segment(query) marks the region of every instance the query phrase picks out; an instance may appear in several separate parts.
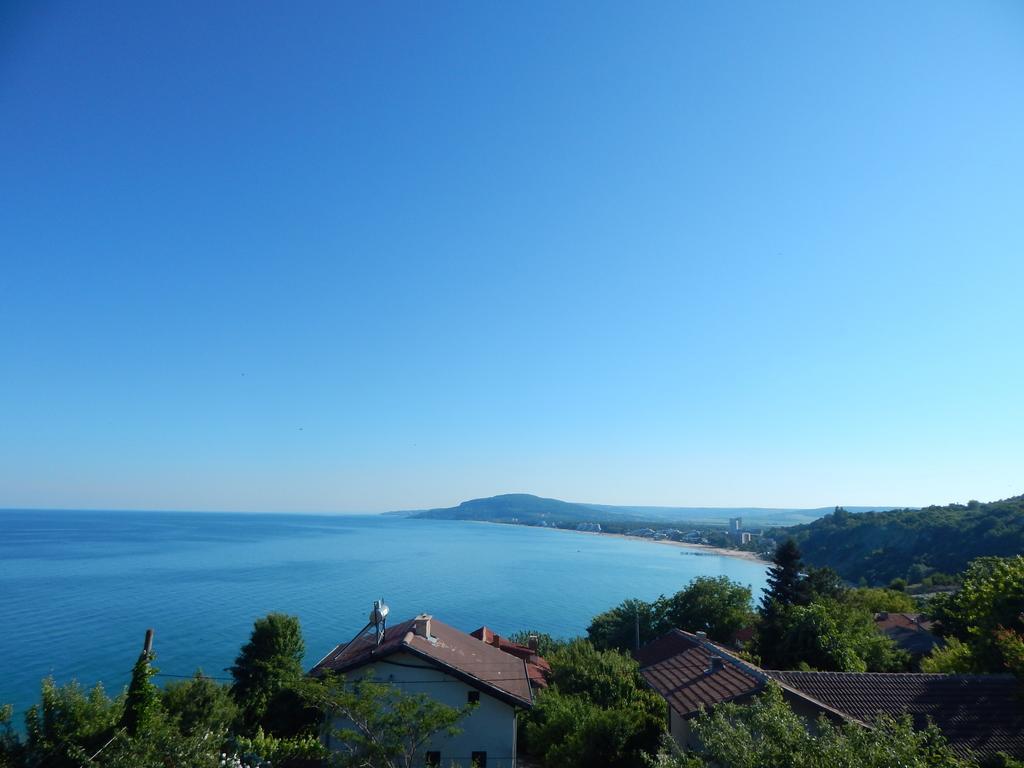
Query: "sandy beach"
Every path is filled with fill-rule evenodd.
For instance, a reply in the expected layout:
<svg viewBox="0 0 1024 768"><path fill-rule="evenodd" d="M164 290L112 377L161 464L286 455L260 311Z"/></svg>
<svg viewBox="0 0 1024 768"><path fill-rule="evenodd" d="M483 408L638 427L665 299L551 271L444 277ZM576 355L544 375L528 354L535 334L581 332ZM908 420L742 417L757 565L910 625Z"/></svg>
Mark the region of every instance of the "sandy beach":
<svg viewBox="0 0 1024 768"><path fill-rule="evenodd" d="M558 529L585 535L606 536L646 542L654 544L671 546L687 550L692 550L694 555L711 555L733 557L761 563L767 563L754 552L726 549L709 545L668 540L656 540L649 538L617 533L578 531L571 529Z"/></svg>

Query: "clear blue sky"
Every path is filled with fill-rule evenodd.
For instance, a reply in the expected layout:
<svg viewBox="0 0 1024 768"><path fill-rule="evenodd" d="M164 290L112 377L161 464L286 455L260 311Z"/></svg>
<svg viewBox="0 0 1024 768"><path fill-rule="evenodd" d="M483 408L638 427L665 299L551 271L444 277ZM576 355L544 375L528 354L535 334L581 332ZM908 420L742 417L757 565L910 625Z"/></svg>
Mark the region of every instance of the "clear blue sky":
<svg viewBox="0 0 1024 768"><path fill-rule="evenodd" d="M922 2L643 3L4 3L0 26L0 506L361 511L441 505L492 493L526 491L580 501L689 505L927 504L1024 493L1024 3Z"/></svg>

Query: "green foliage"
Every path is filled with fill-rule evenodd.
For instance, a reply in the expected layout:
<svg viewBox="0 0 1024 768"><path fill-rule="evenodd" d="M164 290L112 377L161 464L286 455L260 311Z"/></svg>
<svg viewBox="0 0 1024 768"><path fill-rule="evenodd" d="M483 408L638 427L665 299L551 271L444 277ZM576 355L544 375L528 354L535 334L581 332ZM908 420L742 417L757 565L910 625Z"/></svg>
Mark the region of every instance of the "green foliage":
<svg viewBox="0 0 1024 768"><path fill-rule="evenodd" d="M272 731L281 730L278 722L268 723L268 714L275 715L287 707L272 705L283 696L288 698L287 692L300 681L303 675L302 663L305 647L298 618L280 613L272 613L255 621L249 642L243 646L231 670L234 681L231 691L242 713L243 731L253 734L258 726L269 726ZM272 721L281 717L271 717Z"/></svg>
<svg viewBox="0 0 1024 768"><path fill-rule="evenodd" d="M752 609L752 595L749 587L722 577L698 577L692 580L681 590L670 597L660 597L652 603L636 599L627 600L614 608L595 616L587 630L588 639L596 648L604 650L613 649L630 651L636 648L636 628L639 620L640 644L645 644L674 628L690 631L705 631L710 638L729 643L738 630L751 625L756 617Z"/></svg>
<svg viewBox="0 0 1024 768"><path fill-rule="evenodd" d="M460 731L456 725L478 705L470 704L458 709L447 706L424 694L407 694L392 685L359 680L349 683L339 676L329 675L318 681L307 681L301 689L304 703L322 712L341 726L331 728L332 745L338 746L337 761L345 768L396 768L418 764L426 745L435 734L454 735Z"/></svg>
<svg viewBox="0 0 1024 768"><path fill-rule="evenodd" d="M771 604L783 607L798 605L806 605L811 599L810 591L801 574L803 570L802 553L793 539L788 539L778 546L773 558L773 565L769 568L767 581L768 585L762 599L762 611L767 610Z"/></svg>
<svg viewBox="0 0 1024 768"><path fill-rule="evenodd" d="M702 764L719 768L892 768L967 768L954 754L934 725L916 732L909 718L898 720L886 717L879 718L870 729L851 723L836 725L823 717L816 721L813 734L786 703L779 688L773 684L750 705L722 704L703 712L691 722L693 730L702 747L698 755L663 754L654 764L660 768L692 768Z"/></svg>
<svg viewBox="0 0 1024 768"><path fill-rule="evenodd" d="M1024 495L995 502L928 507L920 510L900 510L851 514L838 511L809 524L786 529L799 545L806 560L812 564L833 566L844 578L854 581L864 577L872 585L888 584L892 579L903 578L917 584L930 574L943 580L947 574L963 571L970 561L983 556L1009 557L1024 551Z"/></svg>
<svg viewBox="0 0 1024 768"><path fill-rule="evenodd" d="M90 764L90 768L217 768L224 738L224 732L209 732L187 736L181 734L170 719L158 711L147 723L146 728L133 737L128 735L126 730L121 729Z"/></svg>
<svg viewBox="0 0 1024 768"><path fill-rule="evenodd" d="M805 569L804 581L807 594L811 600L819 597L837 599L843 597L848 590L841 577L830 567L816 567L810 566Z"/></svg>
<svg viewBox="0 0 1024 768"><path fill-rule="evenodd" d="M790 539L777 547L768 577L768 586L764 591L759 612L760 616L753 651L767 665L780 668L784 666L781 662L785 655L783 644L792 618L792 610L795 606L807 604L810 600L810 593L806 584L802 583L801 573L803 568L800 552L794 541Z"/></svg>
<svg viewBox="0 0 1024 768"><path fill-rule="evenodd" d="M959 640L967 647L968 651L958 650L957 661L969 662L971 670L978 672L1002 672L1021 668L1021 658L1024 654L1024 557L1018 556L1005 558L985 557L972 562L963 577L963 585L957 593L934 597L930 607L945 636Z"/></svg>
<svg viewBox="0 0 1024 768"><path fill-rule="evenodd" d="M594 617L587 629L587 637L596 648L605 649L631 650L637 648L637 625L639 622L639 642L641 646L656 638L661 633L663 625L661 619L659 603L650 603L637 599L627 599L617 606Z"/></svg>
<svg viewBox="0 0 1024 768"><path fill-rule="evenodd" d="M892 640L877 630L871 613L836 601L823 599L806 606L794 606L785 611L783 640L775 650L770 663L778 668L787 669L805 666L815 670L856 672L873 671L897 671L906 667L909 661L905 653L896 648Z"/></svg>
<svg viewBox="0 0 1024 768"><path fill-rule="evenodd" d="M564 768L614 766L628 768L643 766L644 755L656 752L666 717L664 701L644 684L635 661L629 655L613 650L598 650L588 641L576 639L548 657L552 670L550 687L539 694L537 704L527 715L526 742L529 750L549 768Z"/></svg>
<svg viewBox="0 0 1024 768"><path fill-rule="evenodd" d="M733 581L724 576L714 577L702 576L694 579L682 590L671 597L660 600L659 635L673 628L679 628L690 632L705 631L710 639L730 643L738 630L753 624L755 617L752 607L752 594L750 588Z"/></svg>
<svg viewBox="0 0 1024 768"><path fill-rule="evenodd" d="M23 762L23 746L14 729L12 721L13 717L13 705L0 705L0 768L15 768Z"/></svg>
<svg viewBox="0 0 1024 768"><path fill-rule="evenodd" d="M231 695L228 687L208 678L204 677L201 670L197 671L192 679L169 683L161 693L161 701L164 709L175 722L182 734L189 736L212 731L227 731L238 717L238 708Z"/></svg>
<svg viewBox="0 0 1024 768"><path fill-rule="evenodd" d="M525 630L512 634L509 638L510 641L528 647L531 636L536 636L538 640L538 646L537 651L538 655L545 657L564 645L565 641L558 639L547 633L531 630Z"/></svg>
<svg viewBox="0 0 1024 768"><path fill-rule="evenodd" d="M882 588L867 588L861 587L847 590L842 596L842 601L848 605L873 614L881 612L900 613L910 613L915 612L917 608L913 598L903 592Z"/></svg>
<svg viewBox="0 0 1024 768"><path fill-rule="evenodd" d="M63 686L57 686L53 679L48 677L42 681L40 703L29 708L25 717L26 733L25 756L28 765L33 766L45 761L46 768L78 768L122 729L120 724L124 710L124 697L110 699L99 683L87 693L75 680Z"/></svg>
<svg viewBox="0 0 1024 768"><path fill-rule="evenodd" d="M160 693L151 680L156 671L150 664L156 654L143 650L133 668L131 679L127 690L122 723L130 737L149 729L160 710Z"/></svg>
<svg viewBox="0 0 1024 768"><path fill-rule="evenodd" d="M974 671L974 660L971 652L971 648L954 637L949 637L944 646L933 649L931 653L920 660L920 668L922 672L931 673L968 673Z"/></svg>
<svg viewBox="0 0 1024 768"><path fill-rule="evenodd" d="M325 759L328 755L327 751L320 739L313 735L284 738L275 737L264 732L262 728L258 728L253 737L238 737L234 739L233 750L245 764L254 768L265 766L268 768L286 766L293 762L319 760Z"/></svg>

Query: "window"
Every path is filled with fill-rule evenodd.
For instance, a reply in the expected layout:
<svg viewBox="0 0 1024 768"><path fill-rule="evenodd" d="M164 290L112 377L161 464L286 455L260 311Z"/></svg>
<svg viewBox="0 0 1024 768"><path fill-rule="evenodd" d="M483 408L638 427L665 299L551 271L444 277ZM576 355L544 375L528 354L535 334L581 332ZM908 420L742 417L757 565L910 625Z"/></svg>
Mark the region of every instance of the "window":
<svg viewBox="0 0 1024 768"><path fill-rule="evenodd" d="M441 755L440 751L427 751L426 755L425 764L428 768L438 768L441 764Z"/></svg>
<svg viewBox="0 0 1024 768"><path fill-rule="evenodd" d="M467 695L467 702L471 704L479 703L480 699L480 692L475 690L470 690Z"/></svg>
<svg viewBox="0 0 1024 768"><path fill-rule="evenodd" d="M476 768L486 768L487 760L487 755L486 751L474 751L471 755L472 765Z"/></svg>

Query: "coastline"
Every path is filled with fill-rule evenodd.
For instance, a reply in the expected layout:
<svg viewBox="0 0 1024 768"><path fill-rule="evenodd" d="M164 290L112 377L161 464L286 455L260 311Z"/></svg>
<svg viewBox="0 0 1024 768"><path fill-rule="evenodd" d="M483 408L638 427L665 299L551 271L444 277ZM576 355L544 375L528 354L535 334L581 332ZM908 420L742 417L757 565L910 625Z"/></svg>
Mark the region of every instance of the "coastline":
<svg viewBox="0 0 1024 768"><path fill-rule="evenodd" d="M658 545L666 545L692 551L692 555L701 556L709 555L731 557L768 565L768 561L762 559L755 553L747 551L726 549L704 544L684 542L669 540L655 540L650 538L618 533L587 531L581 531L570 528L560 528L522 525L518 523L510 523L482 520L468 520L464 522L473 522L494 525L512 525L520 527L534 527L546 530L564 532L582 535L614 537L629 540L640 541Z"/></svg>
<svg viewBox="0 0 1024 768"><path fill-rule="evenodd" d="M618 533L579 531L571 529L556 529L560 530L566 530L572 533L597 536L605 536L631 540L647 542L652 544L673 546L682 549L693 550L695 555L712 555L733 557L759 563L767 563L768 561L763 560L755 553L747 551L726 549L704 544L674 541L666 539L662 540L655 540L650 538Z"/></svg>

